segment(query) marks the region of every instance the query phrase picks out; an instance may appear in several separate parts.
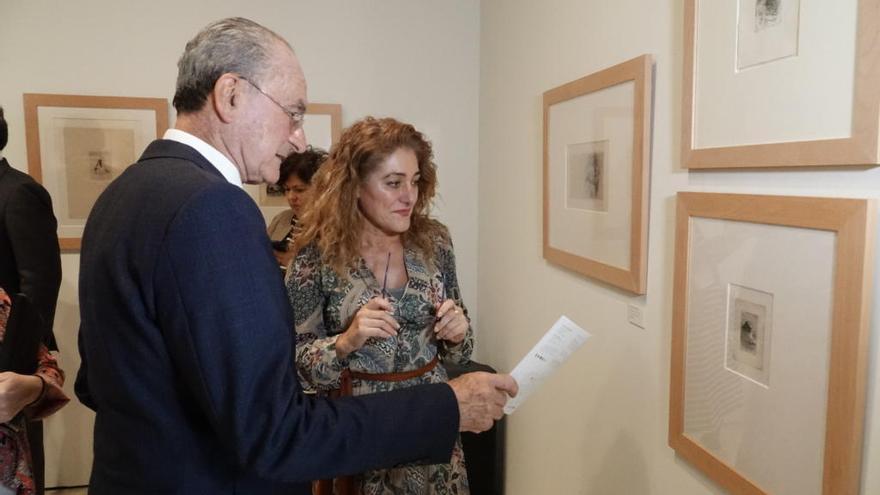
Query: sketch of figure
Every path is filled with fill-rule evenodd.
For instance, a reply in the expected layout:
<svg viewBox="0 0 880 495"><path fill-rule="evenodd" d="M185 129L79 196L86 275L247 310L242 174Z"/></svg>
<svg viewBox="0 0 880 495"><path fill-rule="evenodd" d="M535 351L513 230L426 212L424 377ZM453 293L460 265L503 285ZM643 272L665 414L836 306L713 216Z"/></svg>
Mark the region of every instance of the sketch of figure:
<svg viewBox="0 0 880 495"><path fill-rule="evenodd" d="M757 333L758 315L743 310L740 314L741 323L740 324L740 344L743 350L753 354L756 354L757 340L758 338Z"/></svg>
<svg viewBox="0 0 880 495"><path fill-rule="evenodd" d="M772 328L772 294L741 286L730 284L728 291L728 314L725 365L729 370L767 386L769 382L770 339Z"/></svg>
<svg viewBox="0 0 880 495"><path fill-rule="evenodd" d="M566 207L596 211L607 211L607 206L605 200L608 179L606 165L608 158L608 140L596 141L570 144L566 146Z"/></svg>
<svg viewBox="0 0 880 495"><path fill-rule="evenodd" d="M64 184L63 191L56 206L56 214L60 222L83 225L98 197L115 177L136 160L138 151L136 131L128 128L111 128L95 127L91 120L68 119L64 121L64 126L61 130L63 161L59 164Z"/></svg>
<svg viewBox="0 0 880 495"><path fill-rule="evenodd" d="M781 22L780 9L781 0L756 0L755 9L755 31L757 32L779 24Z"/></svg>
<svg viewBox="0 0 880 495"><path fill-rule="evenodd" d="M600 186L602 178L602 171L603 155L601 151L588 155L588 160L586 166L586 175L585 179L587 191L587 197L601 199L601 190Z"/></svg>
<svg viewBox="0 0 880 495"><path fill-rule="evenodd" d="M112 179L112 170L107 152L99 151L89 151L89 163L90 168L88 173L91 180L108 181Z"/></svg>
<svg viewBox="0 0 880 495"><path fill-rule="evenodd" d="M785 59L798 55L799 34L801 21L799 13L801 0L739 0L739 12L737 18L736 63L738 71L752 67Z"/></svg>

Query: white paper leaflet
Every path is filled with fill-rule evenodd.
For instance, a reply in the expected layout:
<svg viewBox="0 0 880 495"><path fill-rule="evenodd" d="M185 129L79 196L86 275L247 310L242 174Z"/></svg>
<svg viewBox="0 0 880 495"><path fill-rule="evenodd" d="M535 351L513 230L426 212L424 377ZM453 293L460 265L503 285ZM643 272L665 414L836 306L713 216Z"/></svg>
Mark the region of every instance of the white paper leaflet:
<svg viewBox="0 0 880 495"><path fill-rule="evenodd" d="M513 413L543 382L548 377L576 350L582 346L591 335L582 328L565 316L561 316L541 339L517 365L510 373L519 385L519 391L517 396L508 400L504 410L507 415Z"/></svg>

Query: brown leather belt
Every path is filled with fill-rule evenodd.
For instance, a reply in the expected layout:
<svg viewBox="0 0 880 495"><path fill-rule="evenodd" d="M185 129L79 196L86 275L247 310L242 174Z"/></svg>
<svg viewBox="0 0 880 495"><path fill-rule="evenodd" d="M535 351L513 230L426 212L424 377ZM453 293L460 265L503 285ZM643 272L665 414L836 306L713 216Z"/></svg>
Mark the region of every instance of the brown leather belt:
<svg viewBox="0 0 880 495"><path fill-rule="evenodd" d="M385 373L370 373L353 371L346 369L341 373L339 389L330 391L330 397L340 397L351 396L353 391L352 379L388 382L399 382L418 377L430 372L440 362L436 354L433 359L424 366L410 371ZM354 481L352 476L344 476L331 480L316 480L313 484L312 490L313 495L351 495L355 493Z"/></svg>
<svg viewBox="0 0 880 495"><path fill-rule="evenodd" d="M340 387L336 396L351 396L353 391L352 380L355 379L371 381L392 382L398 382L407 380L421 376L431 371L439 363L439 359L436 354L433 359L422 367L408 371L384 373L370 373L348 370L350 369L343 370L340 379Z"/></svg>

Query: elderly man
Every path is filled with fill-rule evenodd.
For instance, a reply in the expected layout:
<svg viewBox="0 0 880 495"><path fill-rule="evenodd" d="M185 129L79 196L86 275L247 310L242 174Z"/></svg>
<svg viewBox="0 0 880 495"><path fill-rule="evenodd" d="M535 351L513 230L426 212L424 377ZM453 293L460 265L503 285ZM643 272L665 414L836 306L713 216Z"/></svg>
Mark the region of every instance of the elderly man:
<svg viewBox="0 0 880 495"><path fill-rule="evenodd" d="M293 369L291 315L259 210L241 187L241 183L276 182L282 158L307 146L301 122L307 104L305 79L294 52L280 36L248 20L237 18L213 22L188 43L180 60L174 105L178 112L176 127L148 146L140 160L107 188L95 205L83 235L80 287L82 365L77 378L77 395L96 412L94 462L90 491L96 494L224 494L309 493L306 481L406 462L447 462L458 430L479 431L490 427L509 395L516 394L517 384L507 375L471 374L446 384L417 387L393 393L332 401L304 397Z"/></svg>

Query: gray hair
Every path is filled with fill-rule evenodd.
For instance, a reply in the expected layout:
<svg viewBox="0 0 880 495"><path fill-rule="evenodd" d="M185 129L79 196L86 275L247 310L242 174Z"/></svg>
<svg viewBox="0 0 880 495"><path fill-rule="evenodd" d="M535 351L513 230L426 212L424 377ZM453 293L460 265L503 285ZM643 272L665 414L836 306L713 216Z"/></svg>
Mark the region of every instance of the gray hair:
<svg viewBox="0 0 880 495"><path fill-rule="evenodd" d="M202 109L217 80L225 73L236 73L254 81L259 81L268 64L272 48L278 41L290 48L289 43L277 34L261 25L248 19L237 17L219 20L208 25L187 43L183 54L178 62L178 75L173 105L179 113L195 112Z"/></svg>

